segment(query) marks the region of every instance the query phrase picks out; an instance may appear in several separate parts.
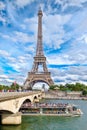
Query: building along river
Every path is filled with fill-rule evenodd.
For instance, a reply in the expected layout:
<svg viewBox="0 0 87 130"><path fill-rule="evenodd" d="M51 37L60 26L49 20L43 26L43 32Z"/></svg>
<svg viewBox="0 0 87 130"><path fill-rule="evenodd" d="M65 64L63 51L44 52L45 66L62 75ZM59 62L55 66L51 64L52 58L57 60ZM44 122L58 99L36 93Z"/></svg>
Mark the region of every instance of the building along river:
<svg viewBox="0 0 87 130"><path fill-rule="evenodd" d="M45 100L45 102L54 103L69 103L73 104L72 103L78 106L79 109L80 107L81 111L82 109L83 115L79 116L80 117L67 117L51 116L29 116L27 115L22 117L22 124L17 126L0 126L0 130L87 130L87 100Z"/></svg>

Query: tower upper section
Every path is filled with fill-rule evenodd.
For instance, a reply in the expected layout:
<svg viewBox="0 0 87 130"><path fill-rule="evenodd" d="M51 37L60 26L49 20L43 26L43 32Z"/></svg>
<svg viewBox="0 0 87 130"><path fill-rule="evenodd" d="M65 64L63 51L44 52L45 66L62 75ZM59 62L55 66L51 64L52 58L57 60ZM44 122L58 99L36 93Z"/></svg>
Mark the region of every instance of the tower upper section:
<svg viewBox="0 0 87 130"><path fill-rule="evenodd" d="M43 56L43 50L42 37L42 18L43 14L41 8L40 8L38 12L38 32L37 39L37 43L36 56L40 56L38 57Z"/></svg>

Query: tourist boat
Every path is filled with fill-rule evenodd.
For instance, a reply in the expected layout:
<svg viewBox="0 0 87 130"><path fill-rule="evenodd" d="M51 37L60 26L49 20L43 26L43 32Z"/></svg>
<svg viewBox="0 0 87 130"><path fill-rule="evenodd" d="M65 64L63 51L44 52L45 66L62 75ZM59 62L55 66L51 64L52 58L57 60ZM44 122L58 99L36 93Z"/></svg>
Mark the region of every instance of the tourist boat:
<svg viewBox="0 0 87 130"><path fill-rule="evenodd" d="M76 105L72 104L67 104L57 103L59 104L51 103L39 103L31 104L25 103L27 104L23 104L20 109L20 110L23 114L34 115L44 115L59 116L79 116L83 114L81 110L79 108L78 109Z"/></svg>

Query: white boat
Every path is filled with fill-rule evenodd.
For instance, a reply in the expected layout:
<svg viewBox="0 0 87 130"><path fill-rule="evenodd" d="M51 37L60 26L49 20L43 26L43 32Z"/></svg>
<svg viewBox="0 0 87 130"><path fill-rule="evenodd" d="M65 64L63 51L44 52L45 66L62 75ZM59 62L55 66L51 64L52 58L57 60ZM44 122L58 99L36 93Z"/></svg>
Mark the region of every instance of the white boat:
<svg viewBox="0 0 87 130"><path fill-rule="evenodd" d="M23 114L34 115L40 115L55 116L79 116L83 114L82 112L76 105L72 104L67 104L57 103L59 104L51 103L36 103L34 104L23 104L20 109L20 110Z"/></svg>

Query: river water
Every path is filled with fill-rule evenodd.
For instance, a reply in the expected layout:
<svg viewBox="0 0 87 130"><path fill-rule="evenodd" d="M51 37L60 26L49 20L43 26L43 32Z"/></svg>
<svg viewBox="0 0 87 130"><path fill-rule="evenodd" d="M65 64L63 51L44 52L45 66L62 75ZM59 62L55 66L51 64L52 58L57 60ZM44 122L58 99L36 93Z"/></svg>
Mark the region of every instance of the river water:
<svg viewBox="0 0 87 130"><path fill-rule="evenodd" d="M78 105L78 106L82 111L84 114L82 116L78 117L65 117L51 116L53 117L47 116L23 116L22 119L22 124L18 126L0 126L0 130L87 130L87 101L83 100L46 100L45 102L66 103L72 103Z"/></svg>

